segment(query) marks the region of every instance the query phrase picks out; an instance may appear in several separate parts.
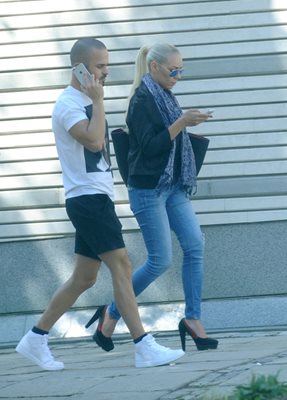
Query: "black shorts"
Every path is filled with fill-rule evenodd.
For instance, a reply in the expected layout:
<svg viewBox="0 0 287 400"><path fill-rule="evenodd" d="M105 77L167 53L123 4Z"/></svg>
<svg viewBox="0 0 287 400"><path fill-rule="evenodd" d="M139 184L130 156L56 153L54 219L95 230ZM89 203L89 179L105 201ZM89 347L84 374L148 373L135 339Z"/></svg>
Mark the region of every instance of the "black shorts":
<svg viewBox="0 0 287 400"><path fill-rule="evenodd" d="M102 194L95 194L93 195L84 195L72 198L66 200L66 210L69 217L76 230L75 241L75 253L94 259L100 260L99 254L125 247L122 235L122 226L115 212L114 204L108 195Z"/></svg>

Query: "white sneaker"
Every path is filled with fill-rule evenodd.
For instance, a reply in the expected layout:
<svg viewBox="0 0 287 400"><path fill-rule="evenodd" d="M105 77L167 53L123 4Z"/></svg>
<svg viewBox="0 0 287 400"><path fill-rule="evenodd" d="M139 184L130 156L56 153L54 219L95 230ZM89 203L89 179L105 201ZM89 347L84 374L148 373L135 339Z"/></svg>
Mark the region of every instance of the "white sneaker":
<svg viewBox="0 0 287 400"><path fill-rule="evenodd" d="M181 357L185 354L183 350L173 350L169 348L159 345L151 334L147 334L141 341L135 345L135 367L140 368L158 366L168 364L176 360Z"/></svg>
<svg viewBox="0 0 287 400"><path fill-rule="evenodd" d="M34 333L30 330L21 340L17 346L16 351L30 360L45 370L60 370L64 368L64 364L60 361L56 361L52 355L48 346L48 335L42 335Z"/></svg>

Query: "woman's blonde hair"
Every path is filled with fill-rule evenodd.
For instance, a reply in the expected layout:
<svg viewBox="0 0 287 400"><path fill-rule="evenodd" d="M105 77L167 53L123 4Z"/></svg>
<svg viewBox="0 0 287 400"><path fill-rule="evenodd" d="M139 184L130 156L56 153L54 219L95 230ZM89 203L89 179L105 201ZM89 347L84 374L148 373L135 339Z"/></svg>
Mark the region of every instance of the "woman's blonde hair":
<svg viewBox="0 0 287 400"><path fill-rule="evenodd" d="M128 104L135 91L140 84L143 76L150 71L150 65L152 61L156 61L157 63L162 64L167 61L167 59L170 55L175 53L179 53L179 50L175 46L165 43L160 43L150 46L142 46L139 51L136 58L135 63L135 74L134 79L131 90L128 100Z"/></svg>

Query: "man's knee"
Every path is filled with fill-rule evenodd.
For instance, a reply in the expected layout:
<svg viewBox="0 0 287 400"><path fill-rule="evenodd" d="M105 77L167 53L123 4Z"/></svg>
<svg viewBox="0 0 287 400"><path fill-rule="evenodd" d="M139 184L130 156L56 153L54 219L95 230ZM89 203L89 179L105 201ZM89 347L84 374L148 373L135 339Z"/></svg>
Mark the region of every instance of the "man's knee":
<svg viewBox="0 0 287 400"><path fill-rule="evenodd" d="M110 270L112 274L116 274L116 275L120 273L126 274L130 274L132 270L132 265L129 259L127 252L125 248L121 249L119 249L100 255L103 261L107 266Z"/></svg>
<svg viewBox="0 0 287 400"><path fill-rule="evenodd" d="M92 287L93 287L96 282L96 277L93 277L93 278L76 275L74 274L70 279L72 287L73 287L79 291L79 292L83 292Z"/></svg>
<svg viewBox="0 0 287 400"><path fill-rule="evenodd" d="M94 286L96 282L96 278L92 278L94 279L88 279L83 282L84 289L86 290L93 287Z"/></svg>
<svg viewBox="0 0 287 400"><path fill-rule="evenodd" d="M126 254L119 258L116 269L117 269L119 273L124 275L125 276L131 277L132 273L132 264L127 254Z"/></svg>

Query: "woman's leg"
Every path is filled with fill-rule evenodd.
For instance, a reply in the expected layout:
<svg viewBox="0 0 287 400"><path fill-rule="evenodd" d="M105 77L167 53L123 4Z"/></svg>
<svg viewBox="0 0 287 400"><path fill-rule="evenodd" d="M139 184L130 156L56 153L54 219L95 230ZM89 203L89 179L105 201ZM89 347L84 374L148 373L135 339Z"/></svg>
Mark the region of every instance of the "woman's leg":
<svg viewBox="0 0 287 400"><path fill-rule="evenodd" d="M132 280L136 297L170 266L172 258L172 248L170 228L166 208L166 202L167 194L158 195L156 190L150 189L136 189L130 188L129 193L130 205L140 227L144 240L148 254L147 261L133 273ZM109 308L109 316L114 319L119 319L120 315L114 301Z"/></svg>
<svg viewBox="0 0 287 400"><path fill-rule="evenodd" d="M191 201L186 198L185 193L178 189L167 199L167 210L171 228L175 233L180 243L183 253L182 278L186 305L185 312L186 319L193 320L199 320L201 315L201 302L203 271L203 262L204 240L198 221L193 209Z"/></svg>

